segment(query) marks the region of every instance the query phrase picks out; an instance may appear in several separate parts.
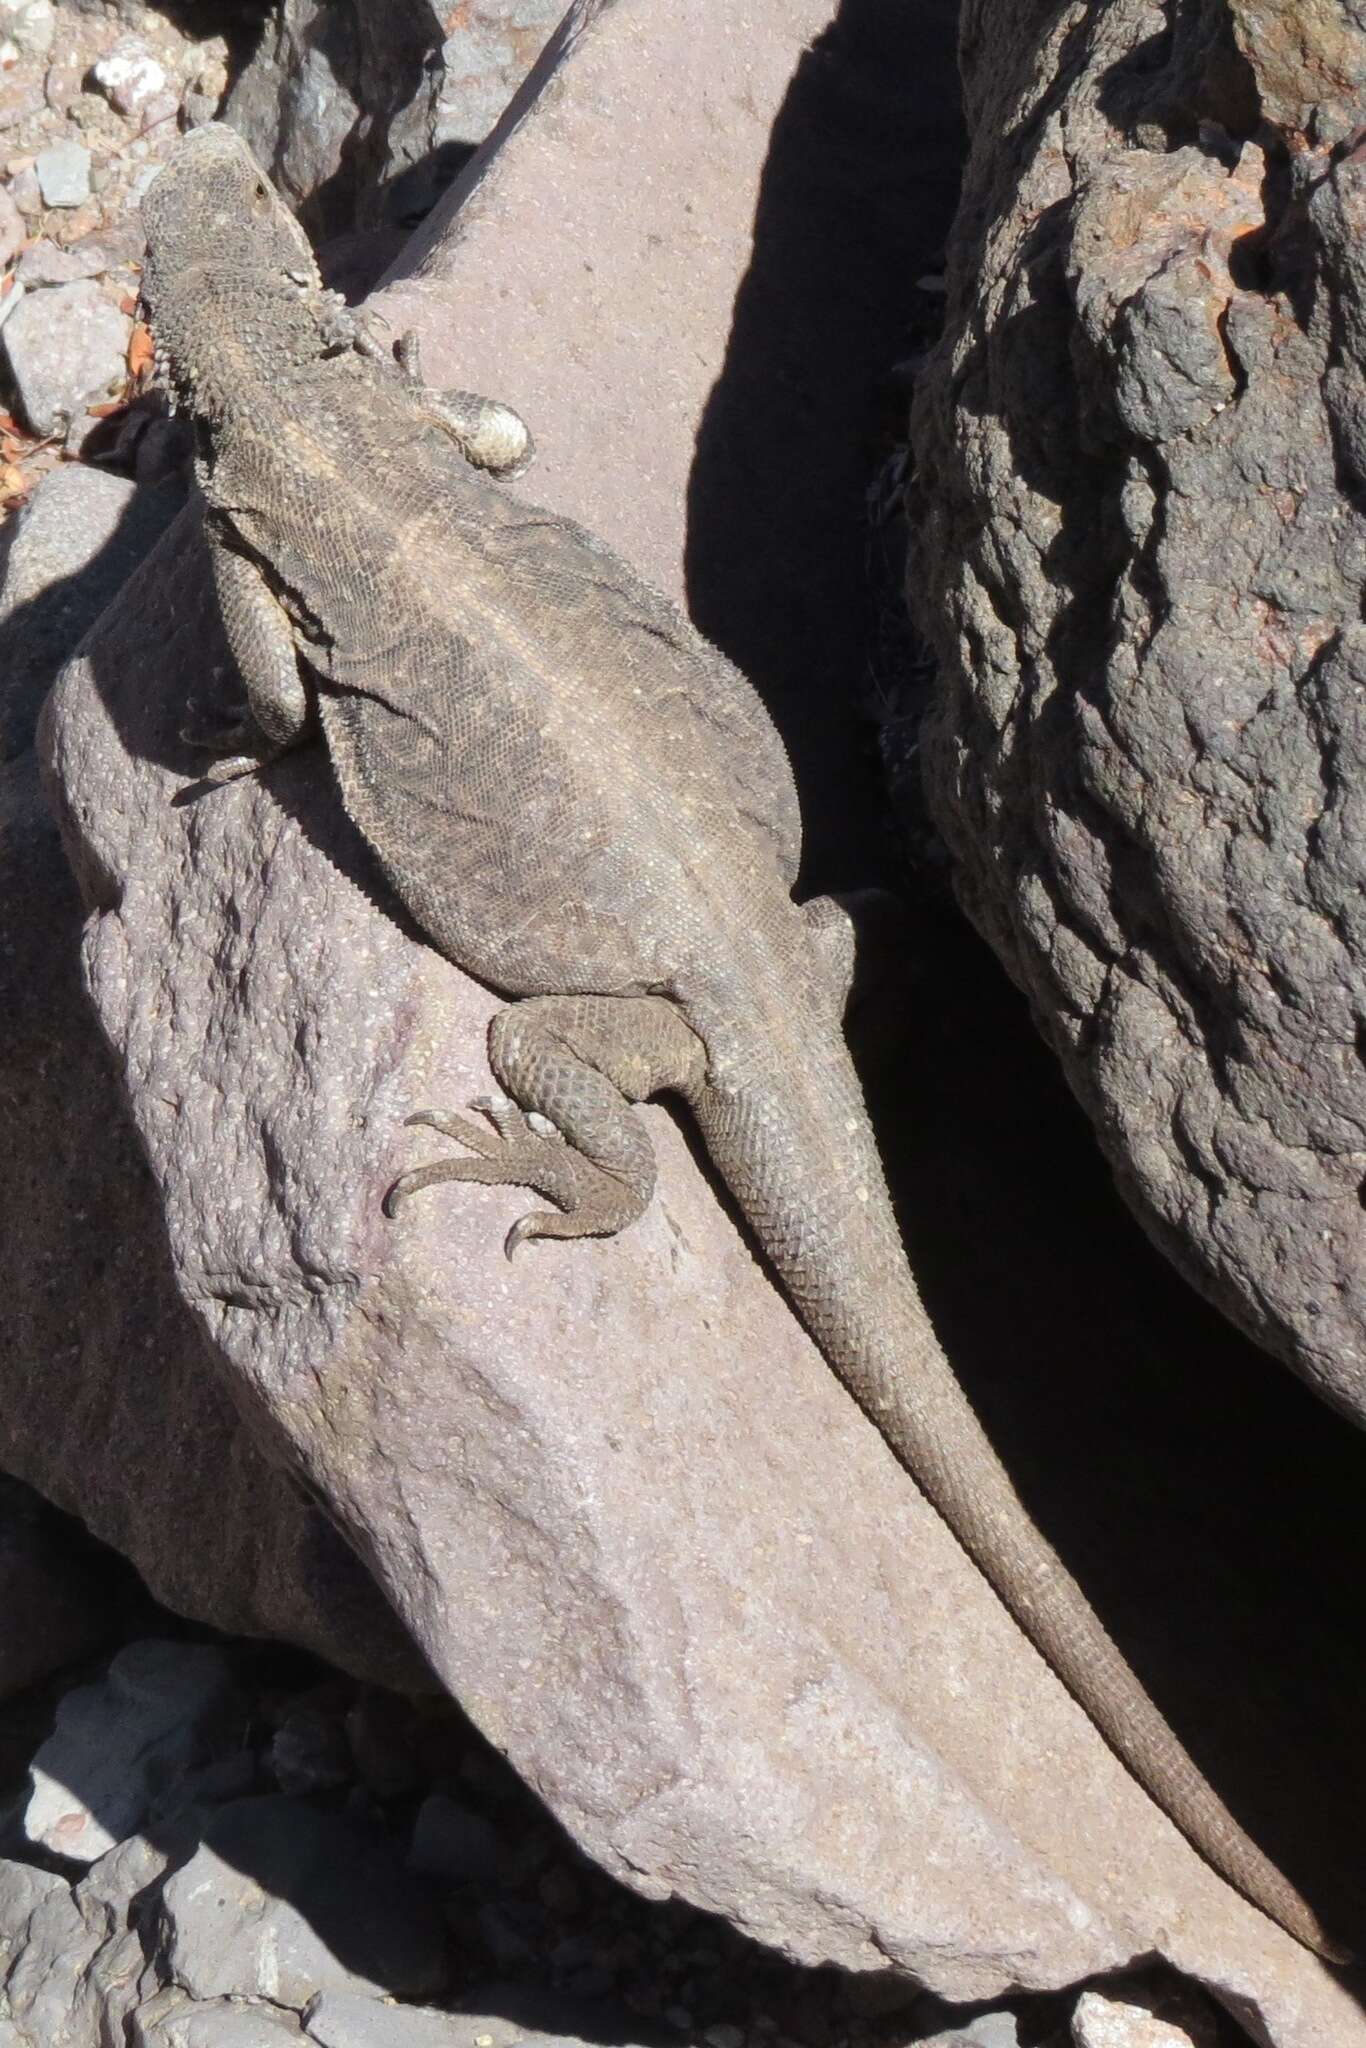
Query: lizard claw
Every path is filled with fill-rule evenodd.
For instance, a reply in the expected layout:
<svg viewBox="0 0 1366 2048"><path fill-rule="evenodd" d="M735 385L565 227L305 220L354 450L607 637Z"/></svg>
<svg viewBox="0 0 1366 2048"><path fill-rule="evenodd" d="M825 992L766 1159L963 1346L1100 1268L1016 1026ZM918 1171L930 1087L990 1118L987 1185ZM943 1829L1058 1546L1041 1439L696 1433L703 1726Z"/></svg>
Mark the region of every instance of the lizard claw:
<svg viewBox="0 0 1366 2048"><path fill-rule="evenodd" d="M546 1136L532 1127L520 1107L505 1096L488 1096L471 1103L470 1108L482 1113L494 1127L492 1131L462 1115L444 1115L426 1109L406 1117L405 1126L432 1128L476 1156L437 1161L402 1174L391 1185L383 1199L383 1212L391 1218L407 1195L448 1180L532 1187L569 1212L578 1205L578 1159L555 1128ZM511 1231L505 1248L510 1258L518 1243L561 1222L561 1216L532 1214L522 1219Z"/></svg>

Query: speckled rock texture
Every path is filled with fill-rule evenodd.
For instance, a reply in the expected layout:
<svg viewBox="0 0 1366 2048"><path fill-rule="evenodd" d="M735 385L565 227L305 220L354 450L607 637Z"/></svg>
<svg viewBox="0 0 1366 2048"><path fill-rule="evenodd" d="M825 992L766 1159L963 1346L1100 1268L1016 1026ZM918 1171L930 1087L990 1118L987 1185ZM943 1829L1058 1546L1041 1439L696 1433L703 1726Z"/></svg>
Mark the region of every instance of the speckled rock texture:
<svg viewBox="0 0 1366 2048"><path fill-rule="evenodd" d="M1366 34L1357 11L1326 0L1288 10L1236 0L1166 10L1135 0L1098 7L966 4L961 41L973 148L951 254L948 333L917 408L921 532L911 567L911 596L938 641L943 683L925 743L929 786L966 908L1020 985L1098 1133L1125 1196L1159 1245L1217 1305L1348 1415L1366 1418L1366 921L1366 762L1363 477L1366 473L1366 159L1356 139Z"/></svg>
<svg viewBox="0 0 1366 2048"><path fill-rule="evenodd" d="M134 1562L154 1594L179 1611L231 1630L286 1637L383 1683L424 1683L421 1661L322 1511L251 1439L216 1375L211 1348L177 1290L168 1264L160 1206L78 970L83 909L39 785L32 731L52 677L182 501L170 484L137 492L129 482L72 464L46 478L26 513L7 528L0 595L0 1094L11 1186L3 1227L4 1288L0 1289L0 1468L28 1483ZM10 1653L21 1666L42 1642L30 1636ZM18 1601L7 1612L11 1627L24 1617Z"/></svg>
<svg viewBox="0 0 1366 2048"><path fill-rule="evenodd" d="M908 1972L952 1998L1065 1982L1161 1950L1253 2017L1278 2048L1351 2048L1366 2032L1351 1995L1211 1875L1110 1755L805 1340L665 1107L645 1110L660 1156L660 1193L647 1218L617 1241L546 1247L508 1267L500 1245L525 1198L515 1190L450 1189L384 1222L381 1192L424 1148L402 1119L423 1104L460 1105L487 1087L483 1030L494 1003L406 929L342 816L321 760L304 752L255 780L196 794L184 702L227 664L196 532L184 518L130 583L56 687L43 730L50 789L88 909L81 965L149 1160L176 1282L251 1433L323 1501L449 1689L594 1858L648 1895L681 1894L800 1958ZM524 404L546 452L523 495L589 517L674 592L689 594L725 464L713 445L706 489L694 465L719 416L735 420L745 454L788 453L787 407L810 424L801 460L847 432L853 401L754 348L756 293L783 334L805 298L826 305L831 281L810 269L816 187L828 192L820 244L873 304L915 190L914 109L930 102L925 145L937 163L951 87L946 48L928 91L926 26L824 7L699 0L665 12L620 0L588 25L576 14L559 47L570 54L414 252L418 273L381 300L392 325L417 324L434 374ZM949 1215L944 1272L926 1274L961 1351L998 1272L990 1201L1004 1180L998 1111L981 1154L963 1120L928 1137L911 1210ZM1027 1294L1040 1258L1022 1257L994 1344L1021 1385L1037 1364L1065 1417L1067 1354L1095 1347L1057 1332L1085 1283ZM764 604L747 558L751 638L830 605L803 588L802 557L772 549ZM1137 1294L1104 1276L1094 1308L1102 1324L1124 1300L1163 1357L1162 1273ZM1262 1705L1264 1660L1187 1697L1188 1721L1208 1727L1245 1685ZM1141 1465L1127 1421L1113 1453L1091 1566ZM849 458L839 448L818 532L842 531ZM1173 1630L1170 1594L1154 1603L1147 1666L1159 1668ZM1292 1738L1274 1784L1294 1798L1305 1745ZM1217 1569L1205 1583L1219 1614L1243 1596ZM856 802L848 788L826 817L827 846ZM1330 1428L1309 1398L1268 1365L1267 1377ZM1085 1498L1088 1462L1053 1497ZM1197 1671L1219 1627L1194 1630ZM807 736L838 721L822 700Z"/></svg>

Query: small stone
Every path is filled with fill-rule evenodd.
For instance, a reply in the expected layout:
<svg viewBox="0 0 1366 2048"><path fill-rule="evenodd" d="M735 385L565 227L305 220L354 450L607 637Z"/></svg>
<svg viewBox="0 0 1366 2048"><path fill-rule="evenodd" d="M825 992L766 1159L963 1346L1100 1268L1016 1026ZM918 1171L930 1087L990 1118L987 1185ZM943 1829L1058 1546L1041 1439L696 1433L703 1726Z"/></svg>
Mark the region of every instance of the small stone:
<svg viewBox="0 0 1366 2048"><path fill-rule="evenodd" d="M88 235L77 244L69 245L89 275L107 275L122 268L129 270L131 282L133 268L141 262L145 244L139 226L131 220L115 220L101 224L97 232Z"/></svg>
<svg viewBox="0 0 1366 2048"><path fill-rule="evenodd" d="M408 1859L409 1868L448 1884L475 1884L489 1886L497 1882L502 1858L500 1838L492 1823L443 1794L435 1793L425 1799L416 1816Z"/></svg>
<svg viewBox="0 0 1366 2048"><path fill-rule="evenodd" d="M28 290L66 284L97 274L99 267L98 263L92 266L88 257L73 249L60 247L48 236L35 241L23 252L16 269L17 281Z"/></svg>
<svg viewBox="0 0 1366 2048"><path fill-rule="evenodd" d="M380 1802L404 1796L416 1787L419 1775L413 1752L414 1715L411 1704L395 1695L375 1691L364 1693L348 1711L344 1723L357 1774L370 1794Z"/></svg>
<svg viewBox="0 0 1366 2048"><path fill-rule="evenodd" d="M391 2005L353 1993L328 1990L320 1993L305 2010L306 2038L321 2048L478 2048L478 2043L450 2013L419 2007Z"/></svg>
<svg viewBox="0 0 1366 2048"><path fill-rule="evenodd" d="M52 0L26 0L26 4L4 9L4 26L6 35L22 57L38 60L47 60L54 42L56 23Z"/></svg>
<svg viewBox="0 0 1366 2048"><path fill-rule="evenodd" d="M64 112L81 91L81 68L74 52L60 56L48 68L44 78L43 96L48 107L55 112Z"/></svg>
<svg viewBox="0 0 1366 2048"><path fill-rule="evenodd" d="M222 100L222 93L192 89L185 94L180 107L187 129L203 126L217 118Z"/></svg>
<svg viewBox="0 0 1366 2048"><path fill-rule="evenodd" d="M53 234L60 243L67 245L83 240L99 226L102 218L102 211L99 201L93 198L77 208L63 210L55 216L53 223Z"/></svg>
<svg viewBox="0 0 1366 2048"><path fill-rule="evenodd" d="M1157 2016L1146 2007L1115 2000L1095 1991L1082 1993L1072 2016L1071 2029L1075 2048L1194 2048L1191 2035L1184 2028Z"/></svg>
<svg viewBox="0 0 1366 2048"><path fill-rule="evenodd" d="M168 123L175 122L180 111L180 104L174 92L167 91L150 97L142 108L139 133L144 136Z"/></svg>
<svg viewBox="0 0 1366 2048"><path fill-rule="evenodd" d="M316 1708L302 1707L286 1716L274 1733L269 1747L268 1765L282 1793L297 1795L336 1788L349 1782L355 1771L344 1731L336 1719Z"/></svg>
<svg viewBox="0 0 1366 2048"><path fill-rule="evenodd" d="M174 1988L159 1991L130 2014L129 2048L289 2048L289 2043L301 2048L305 2040L295 2016L259 2002L244 2004L231 2000L190 2001Z"/></svg>
<svg viewBox="0 0 1366 2048"><path fill-rule="evenodd" d="M31 1768L33 1787L22 1821L27 1839L63 1856L90 1864L137 1831L159 1787L191 1763L202 1749L204 1725L225 1706L232 1693L232 1670L222 1652L208 1646L150 1639L129 1645L113 1658L103 1679L65 1694L58 1708L54 1732L38 1751ZM15 328L20 317L38 307L38 321L49 331L68 332L72 324L62 312L54 321L47 309L74 294L99 294L91 283L80 283L29 296L4 333L13 361Z"/></svg>
<svg viewBox="0 0 1366 2048"><path fill-rule="evenodd" d="M66 106L67 120L83 131L90 129L114 132L107 103L97 94L83 89L72 98Z"/></svg>
<svg viewBox="0 0 1366 2048"><path fill-rule="evenodd" d="M0 268L7 267L19 250L27 234L27 227L9 192L0 186Z"/></svg>
<svg viewBox="0 0 1366 2048"><path fill-rule="evenodd" d="M73 140L62 140L37 153L35 171L44 204L54 207L80 206L90 197L90 177L91 159L89 150Z"/></svg>
<svg viewBox="0 0 1366 2048"><path fill-rule="evenodd" d="M8 191L12 202L21 214L29 218L42 213L45 205L35 169L31 166L13 172L9 180Z"/></svg>
<svg viewBox="0 0 1366 2048"><path fill-rule="evenodd" d="M136 115L151 99L165 91L168 81L165 69L143 42L135 36L123 36L93 65L91 75L96 85L116 110L126 116Z"/></svg>
<svg viewBox="0 0 1366 2048"><path fill-rule="evenodd" d="M17 80L7 84L0 83L0 133L7 131L42 110L44 103L44 94L41 88Z"/></svg>

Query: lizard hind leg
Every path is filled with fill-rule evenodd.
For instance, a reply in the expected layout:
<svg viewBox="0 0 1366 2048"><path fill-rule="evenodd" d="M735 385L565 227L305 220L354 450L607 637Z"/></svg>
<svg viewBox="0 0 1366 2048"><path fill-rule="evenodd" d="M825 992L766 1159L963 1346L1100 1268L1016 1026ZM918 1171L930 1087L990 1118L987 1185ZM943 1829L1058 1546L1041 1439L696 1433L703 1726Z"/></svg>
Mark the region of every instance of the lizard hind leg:
<svg viewBox="0 0 1366 2048"><path fill-rule="evenodd" d="M447 1180L530 1186L558 1205L554 1211L531 1211L514 1225L504 1246L509 1256L528 1238L612 1235L642 1215L653 1195L656 1169L651 1139L630 1105L666 1087L692 1096L703 1082L704 1047L670 1003L660 997L532 997L497 1014L490 1028L490 1065L512 1101L482 1103L494 1131L464 1119L423 1112L409 1119L455 1139L476 1156L436 1161L399 1177L384 1200L387 1215L416 1190Z"/></svg>

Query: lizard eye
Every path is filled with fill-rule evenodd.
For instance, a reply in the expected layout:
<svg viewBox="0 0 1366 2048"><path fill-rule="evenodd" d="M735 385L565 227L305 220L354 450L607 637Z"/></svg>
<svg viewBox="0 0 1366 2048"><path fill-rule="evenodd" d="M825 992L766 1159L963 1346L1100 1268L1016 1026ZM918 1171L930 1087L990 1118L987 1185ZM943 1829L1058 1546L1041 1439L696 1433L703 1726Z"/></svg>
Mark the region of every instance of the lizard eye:
<svg viewBox="0 0 1366 2048"><path fill-rule="evenodd" d="M251 212L259 218L269 211L270 190L264 180L258 179L251 196Z"/></svg>

